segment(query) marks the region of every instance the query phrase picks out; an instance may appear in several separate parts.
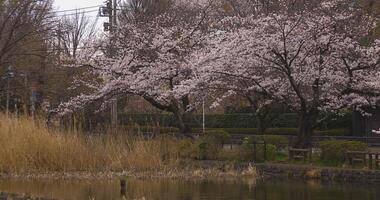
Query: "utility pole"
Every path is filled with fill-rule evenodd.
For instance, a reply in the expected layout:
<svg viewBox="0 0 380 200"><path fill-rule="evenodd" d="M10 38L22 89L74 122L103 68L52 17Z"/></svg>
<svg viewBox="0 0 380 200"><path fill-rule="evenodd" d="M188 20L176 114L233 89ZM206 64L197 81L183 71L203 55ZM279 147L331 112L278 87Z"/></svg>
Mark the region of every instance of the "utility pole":
<svg viewBox="0 0 380 200"><path fill-rule="evenodd" d="M100 7L100 10L99 15L102 17L108 17L108 22L104 22L104 29L105 31L109 31L109 38L110 42L109 47L109 53L110 57L116 56L115 55L116 51L115 46L115 40L117 21L117 0L109 0L107 1L106 2L106 7ZM113 97L110 102L111 118L111 125L114 130L117 131L118 121L118 106L117 97Z"/></svg>
<svg viewBox="0 0 380 200"><path fill-rule="evenodd" d="M117 0L113 0L113 25L116 29L117 25Z"/></svg>
<svg viewBox="0 0 380 200"><path fill-rule="evenodd" d="M108 0L107 6L109 11L109 27L111 47L109 48L112 48L112 42L114 26L113 21L114 23L113 12L114 14L113 7L113 0Z"/></svg>
<svg viewBox="0 0 380 200"><path fill-rule="evenodd" d="M117 18L117 1L115 0L113 0L113 8L111 12L112 13L110 18L111 22L111 26L112 25L110 30L111 36L111 56L114 56L115 52L116 54L115 47L115 38L116 34ZM111 112L112 126L116 132L118 128L118 103L117 96L113 98L111 102ZM111 2L112 0L110 0L110 4Z"/></svg>

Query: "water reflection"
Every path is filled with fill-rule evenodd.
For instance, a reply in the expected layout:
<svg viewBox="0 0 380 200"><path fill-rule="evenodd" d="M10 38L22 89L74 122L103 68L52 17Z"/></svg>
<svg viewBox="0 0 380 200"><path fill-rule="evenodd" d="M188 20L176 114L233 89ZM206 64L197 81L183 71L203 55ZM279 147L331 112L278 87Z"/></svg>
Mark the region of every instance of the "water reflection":
<svg viewBox="0 0 380 200"><path fill-rule="evenodd" d="M5 192L21 194L29 194L35 196L51 198L72 200L79 199L112 200L117 200L121 199L121 193L126 194L126 199L166 200L263 200L358 200L376 200L380 199L380 186L374 184L372 185L340 183L323 183L315 181L288 181L275 180L260 182L256 183L255 179L234 180L183 181L177 180L143 180L131 179L126 181L126 191L121 190L119 180L74 181L50 180L33 181L5 180L0 181L0 191Z"/></svg>

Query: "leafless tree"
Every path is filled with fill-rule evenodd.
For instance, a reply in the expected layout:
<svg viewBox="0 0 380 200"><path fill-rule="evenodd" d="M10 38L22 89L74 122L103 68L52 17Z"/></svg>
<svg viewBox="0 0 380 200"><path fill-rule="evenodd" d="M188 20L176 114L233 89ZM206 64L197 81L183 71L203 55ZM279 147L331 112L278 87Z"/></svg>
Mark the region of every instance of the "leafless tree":
<svg viewBox="0 0 380 200"><path fill-rule="evenodd" d="M2 0L0 3L0 63L3 67L5 63L9 63L16 52L18 48L22 47L26 41L41 34L46 32L48 20L50 16L51 1L21 0Z"/></svg>
<svg viewBox="0 0 380 200"><path fill-rule="evenodd" d="M93 20L88 16L87 16L82 12L77 11L72 15L66 16L58 22L58 28L55 30L56 34L55 43L56 41L56 46L55 50L59 52L56 53L61 54L62 52L64 56L75 58L79 49L84 48L88 48L89 42L93 37L96 37L97 32L96 28L97 23L97 19Z"/></svg>

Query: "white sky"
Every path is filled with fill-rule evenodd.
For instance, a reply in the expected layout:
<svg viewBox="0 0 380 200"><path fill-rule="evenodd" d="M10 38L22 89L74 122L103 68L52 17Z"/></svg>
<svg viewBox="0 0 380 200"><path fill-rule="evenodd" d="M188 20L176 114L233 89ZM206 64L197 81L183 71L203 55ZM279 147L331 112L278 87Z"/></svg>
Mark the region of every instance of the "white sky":
<svg viewBox="0 0 380 200"><path fill-rule="evenodd" d="M82 7L86 7L99 5L104 4L102 3L106 0L54 0L54 6L55 10L61 10L74 9Z"/></svg>
<svg viewBox="0 0 380 200"><path fill-rule="evenodd" d="M55 11L69 10L73 9L77 9L87 7L97 6L101 5L105 5L105 0L54 0L54 2L53 7ZM98 21L98 26L102 31L102 24L103 22L109 20L106 18L99 18ZM85 14L88 16L92 16L95 21L98 12L96 11L95 12L90 12ZM79 11L85 11L83 12L98 10L100 8L98 7L94 8L87 8ZM71 11L67 12L61 13L57 13L57 15L73 14L76 11Z"/></svg>

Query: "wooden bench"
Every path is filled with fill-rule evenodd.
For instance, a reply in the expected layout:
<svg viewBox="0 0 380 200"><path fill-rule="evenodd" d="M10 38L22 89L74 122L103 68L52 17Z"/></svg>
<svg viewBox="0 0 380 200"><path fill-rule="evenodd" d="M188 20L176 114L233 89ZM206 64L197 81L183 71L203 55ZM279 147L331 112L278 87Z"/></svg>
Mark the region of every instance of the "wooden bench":
<svg viewBox="0 0 380 200"><path fill-rule="evenodd" d="M305 163L308 159L310 162L311 158L311 153L312 153L311 149L301 149L293 148L289 148L289 160L292 160L303 159L303 160Z"/></svg>
<svg viewBox="0 0 380 200"><path fill-rule="evenodd" d="M347 151L346 156L347 154L347 159L350 165L353 166L354 164L355 163L360 162L364 164L366 164L367 159L366 157L368 153L367 151Z"/></svg>

